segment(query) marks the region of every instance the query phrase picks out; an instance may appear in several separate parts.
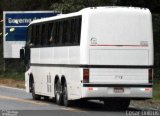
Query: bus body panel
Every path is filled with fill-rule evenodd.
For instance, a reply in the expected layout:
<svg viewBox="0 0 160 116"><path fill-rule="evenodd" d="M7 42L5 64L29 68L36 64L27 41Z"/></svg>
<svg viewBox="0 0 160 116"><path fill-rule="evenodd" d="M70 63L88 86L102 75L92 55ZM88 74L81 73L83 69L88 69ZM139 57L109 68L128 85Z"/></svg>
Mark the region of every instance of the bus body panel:
<svg viewBox="0 0 160 116"><path fill-rule="evenodd" d="M65 76L67 82L69 94L69 99L81 98L80 86L81 82L81 72L80 74L81 69L79 68L73 68L63 67L64 64L79 64L80 53L78 52L80 48L78 46L76 47L71 47L73 48L67 47L60 47L50 48L52 47L44 48L32 48L31 51L31 55L32 59L31 60L31 64L33 64L30 69L34 77L35 85L35 90L37 94L53 97L54 97L54 81L56 74L61 79L62 76ZM48 83L48 80L52 80L50 81ZM36 66L33 65L36 64Z"/></svg>
<svg viewBox="0 0 160 116"><path fill-rule="evenodd" d="M42 48L32 48L31 51L31 58L32 56L31 62L32 64L36 63L43 64L80 64L80 47L78 46L74 46L76 47L58 47L52 48L54 47Z"/></svg>
<svg viewBox="0 0 160 116"><path fill-rule="evenodd" d="M29 80L30 82L29 78L30 80L31 69L30 69L26 71L25 74L25 88L26 92L30 93L28 92L30 92L30 87Z"/></svg>
<svg viewBox="0 0 160 116"><path fill-rule="evenodd" d="M147 89L143 87L138 87L140 88L134 87L124 87L124 92L122 93L115 93L114 88L115 87L93 87L92 90L91 90L87 88L83 88L83 91L82 98L89 98L93 99L100 98L98 99L102 98L100 99L107 98L123 98L138 99L145 99L152 98L152 88L147 88Z"/></svg>
<svg viewBox="0 0 160 116"><path fill-rule="evenodd" d="M88 41L88 45L90 54L88 54L90 59L88 60L90 60L89 64L94 64L96 63L94 59L94 58L97 59L98 56L101 57L103 53L104 55L104 59L98 61L102 62L104 62L99 64L107 65L111 64L112 65L153 65L153 45L152 18L151 14L149 10L129 9L128 10L122 9L118 11L119 10L98 10L94 9L95 13L88 13L88 38L87 36ZM97 54L97 58L93 56ZM116 57L118 59L112 59ZM118 50L122 50L123 51L118 51Z"/></svg>
<svg viewBox="0 0 160 116"><path fill-rule="evenodd" d="M90 54L89 52L90 58L90 64L99 65L148 65L149 63L149 58L148 60L149 54L149 50L141 49L130 49L124 48L126 49L111 48L113 49L90 49Z"/></svg>
<svg viewBox="0 0 160 116"><path fill-rule="evenodd" d="M54 92L54 83L55 75L57 75L58 73L59 78L65 76L65 77L67 81L69 99L71 99L72 100L81 98L82 93L81 92L82 88L81 87L81 77L76 74L79 74L80 76L81 69L77 68L71 68L55 67L49 67L45 66L41 67L33 66L31 70L32 70L35 82L35 90L37 94L46 96L55 97ZM38 73L36 72L37 70L38 72ZM51 81L48 81L49 80Z"/></svg>
<svg viewBox="0 0 160 116"><path fill-rule="evenodd" d="M113 83L111 84L145 84L149 83L148 80L148 69L136 69L130 68L132 69L114 68L116 69L110 68L102 68L96 69L98 68L94 68L90 69L90 83L94 83L105 84L105 83L109 84Z"/></svg>

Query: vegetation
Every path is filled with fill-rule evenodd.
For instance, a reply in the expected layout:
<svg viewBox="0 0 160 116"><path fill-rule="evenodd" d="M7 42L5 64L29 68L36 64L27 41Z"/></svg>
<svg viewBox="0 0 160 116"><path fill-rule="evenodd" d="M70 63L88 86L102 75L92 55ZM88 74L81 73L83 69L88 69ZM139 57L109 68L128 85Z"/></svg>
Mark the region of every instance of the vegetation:
<svg viewBox="0 0 160 116"><path fill-rule="evenodd" d="M154 100L160 100L160 91L159 93L160 89L159 91L160 85L160 81L158 80L157 79L155 83L154 81L154 85L153 89L154 91L153 92L153 96Z"/></svg>

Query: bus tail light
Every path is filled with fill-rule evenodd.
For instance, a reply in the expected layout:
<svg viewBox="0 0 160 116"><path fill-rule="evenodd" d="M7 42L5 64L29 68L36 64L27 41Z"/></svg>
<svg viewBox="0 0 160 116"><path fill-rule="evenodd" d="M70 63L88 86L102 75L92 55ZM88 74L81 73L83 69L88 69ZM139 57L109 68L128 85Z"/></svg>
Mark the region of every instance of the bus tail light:
<svg viewBox="0 0 160 116"><path fill-rule="evenodd" d="M83 69L83 83L89 83L89 69Z"/></svg>
<svg viewBox="0 0 160 116"><path fill-rule="evenodd" d="M148 72L149 83L152 83L153 81L153 70L151 69L149 69Z"/></svg>

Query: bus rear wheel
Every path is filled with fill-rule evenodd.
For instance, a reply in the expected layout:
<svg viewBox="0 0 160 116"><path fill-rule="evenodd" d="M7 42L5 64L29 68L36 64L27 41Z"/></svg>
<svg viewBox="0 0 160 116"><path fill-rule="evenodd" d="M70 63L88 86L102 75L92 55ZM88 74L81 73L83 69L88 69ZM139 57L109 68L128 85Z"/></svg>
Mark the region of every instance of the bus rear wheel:
<svg viewBox="0 0 160 116"><path fill-rule="evenodd" d="M60 81L58 80L55 84L55 98L56 102L58 105L62 105L62 87Z"/></svg>
<svg viewBox="0 0 160 116"><path fill-rule="evenodd" d="M39 100L41 96L36 94L35 93L35 85L33 81L32 84L31 90L32 96L32 98L35 100Z"/></svg>
<svg viewBox="0 0 160 116"><path fill-rule="evenodd" d="M68 107L69 106L71 105L71 101L69 100L68 99L68 95L67 84L68 83L64 82L63 87L63 98L64 106Z"/></svg>

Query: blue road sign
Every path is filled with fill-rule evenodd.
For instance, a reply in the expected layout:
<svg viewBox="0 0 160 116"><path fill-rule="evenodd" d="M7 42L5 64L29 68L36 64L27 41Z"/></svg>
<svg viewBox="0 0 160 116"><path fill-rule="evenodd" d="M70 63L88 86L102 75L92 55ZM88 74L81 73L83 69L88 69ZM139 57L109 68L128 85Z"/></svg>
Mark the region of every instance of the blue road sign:
<svg viewBox="0 0 160 116"><path fill-rule="evenodd" d="M18 12L15 12L11 13L13 12L7 13L5 15L5 33L6 35L5 40L8 41L26 41L27 27L30 22L34 20L48 17L55 16L60 13L52 12L45 12L41 11L43 12L24 12L26 13L20 12L22 13ZM9 30L12 28L14 28L14 31L12 32Z"/></svg>

